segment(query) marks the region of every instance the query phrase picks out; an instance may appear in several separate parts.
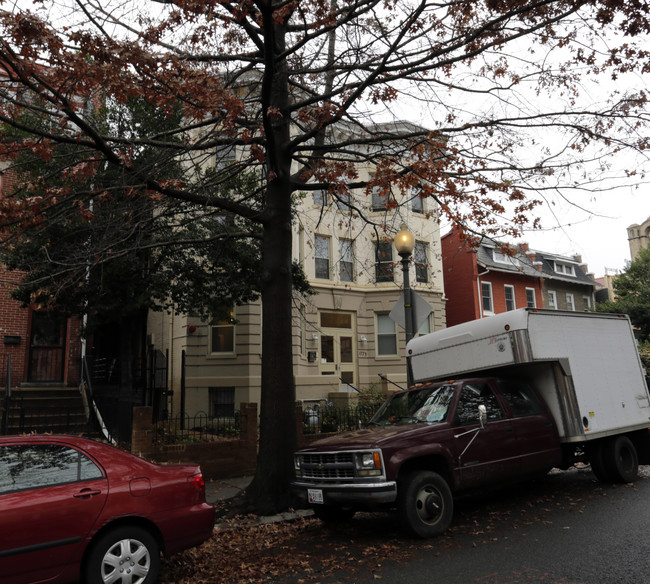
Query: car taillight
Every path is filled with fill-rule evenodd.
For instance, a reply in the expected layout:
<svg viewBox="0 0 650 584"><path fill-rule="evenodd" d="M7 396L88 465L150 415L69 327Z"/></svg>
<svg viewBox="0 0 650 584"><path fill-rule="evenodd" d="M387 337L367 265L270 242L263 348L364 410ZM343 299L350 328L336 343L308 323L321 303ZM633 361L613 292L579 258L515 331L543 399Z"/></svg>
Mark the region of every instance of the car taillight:
<svg viewBox="0 0 650 584"><path fill-rule="evenodd" d="M205 490L205 480L202 474L200 473L189 477L188 480L199 492L203 493Z"/></svg>

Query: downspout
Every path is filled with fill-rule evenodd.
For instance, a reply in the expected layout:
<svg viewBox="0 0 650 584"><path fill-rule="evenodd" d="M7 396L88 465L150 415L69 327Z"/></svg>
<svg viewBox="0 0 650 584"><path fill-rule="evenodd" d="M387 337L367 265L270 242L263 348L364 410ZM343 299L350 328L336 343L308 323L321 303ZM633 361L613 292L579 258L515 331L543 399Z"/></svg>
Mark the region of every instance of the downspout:
<svg viewBox="0 0 650 584"><path fill-rule="evenodd" d="M482 297L482 293L480 277L489 273L491 269L487 268L486 268L484 272L480 273L477 274L477 278L478 296L479 302L480 318L484 317Z"/></svg>

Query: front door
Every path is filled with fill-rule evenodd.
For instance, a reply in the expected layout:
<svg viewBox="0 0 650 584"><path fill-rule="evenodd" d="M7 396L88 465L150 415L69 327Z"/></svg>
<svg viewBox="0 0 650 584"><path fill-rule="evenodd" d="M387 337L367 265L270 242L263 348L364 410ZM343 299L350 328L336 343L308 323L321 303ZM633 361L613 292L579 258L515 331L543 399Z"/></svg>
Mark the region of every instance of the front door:
<svg viewBox="0 0 650 584"><path fill-rule="evenodd" d="M67 318L59 313L45 312L35 312L32 315L28 380L34 382L60 382L64 380L64 364L67 322Z"/></svg>
<svg viewBox="0 0 650 584"><path fill-rule="evenodd" d="M354 340L354 313L336 312L321 312L320 317L320 326L321 330L319 371L321 375L335 376L343 390L351 386L356 386L356 370L357 366L356 347Z"/></svg>

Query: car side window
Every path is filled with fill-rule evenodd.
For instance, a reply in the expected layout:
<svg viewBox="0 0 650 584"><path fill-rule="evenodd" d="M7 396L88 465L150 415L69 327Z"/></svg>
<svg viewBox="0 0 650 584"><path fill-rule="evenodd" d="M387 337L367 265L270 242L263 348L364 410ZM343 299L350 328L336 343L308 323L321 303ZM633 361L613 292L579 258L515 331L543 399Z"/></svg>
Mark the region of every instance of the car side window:
<svg viewBox="0 0 650 584"><path fill-rule="evenodd" d="M463 386L459 399L456 415L456 420L459 425L478 423L478 406L483 404L486 408L488 422L504 418L503 412L493 391L487 383L468 383Z"/></svg>
<svg viewBox="0 0 650 584"><path fill-rule="evenodd" d="M514 417L528 416L543 413L543 409L538 398L529 385L524 382L516 380L501 380L500 384L503 396L507 403Z"/></svg>
<svg viewBox="0 0 650 584"><path fill-rule="evenodd" d="M32 445L9 445L0 447L0 494L11 492L45 487L88 480L103 477L102 472L94 462L78 450L60 444L36 444Z"/></svg>

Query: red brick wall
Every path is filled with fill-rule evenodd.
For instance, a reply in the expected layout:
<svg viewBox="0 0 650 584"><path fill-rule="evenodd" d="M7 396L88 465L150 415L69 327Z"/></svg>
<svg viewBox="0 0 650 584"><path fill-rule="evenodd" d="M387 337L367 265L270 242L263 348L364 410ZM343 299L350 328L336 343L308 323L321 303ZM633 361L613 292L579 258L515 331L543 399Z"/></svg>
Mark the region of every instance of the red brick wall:
<svg viewBox="0 0 650 584"><path fill-rule="evenodd" d="M478 294L477 281L478 270L475 253L469 249L465 242L461 241L456 230L452 231L441 238L441 243L443 263L443 274L445 293L447 298L446 309L446 321L448 327L464 322L470 321L480 317L480 298Z"/></svg>
<svg viewBox="0 0 650 584"><path fill-rule="evenodd" d="M30 315L29 310L22 308L20 303L10 298L11 291L22 277L22 273L4 271L0 267L0 355L2 355L1 368L4 374L7 355L11 355L12 372L12 385L18 384L26 380L29 345ZM16 345L4 345L4 337L7 335L20 337L20 343ZM4 385L5 379L0 380L0 386Z"/></svg>

